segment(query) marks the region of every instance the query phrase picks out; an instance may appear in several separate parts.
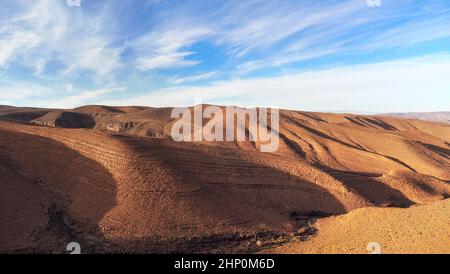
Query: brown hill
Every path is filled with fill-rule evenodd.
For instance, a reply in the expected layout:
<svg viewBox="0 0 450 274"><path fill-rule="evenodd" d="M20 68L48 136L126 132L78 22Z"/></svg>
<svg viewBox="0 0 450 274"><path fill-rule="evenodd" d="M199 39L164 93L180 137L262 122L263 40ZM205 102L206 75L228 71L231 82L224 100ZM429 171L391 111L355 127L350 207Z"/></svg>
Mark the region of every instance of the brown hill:
<svg viewBox="0 0 450 274"><path fill-rule="evenodd" d="M324 253L329 254L346 254L353 253L368 254L374 252L389 254L395 253L406 254L446 254L450 253L448 244L450 240L450 199L432 204L417 206L406 209L382 208L365 208L356 210L346 215L321 219L316 226L319 232L317 236L307 241L296 241L282 247L264 251L265 253L316 254Z"/></svg>
<svg viewBox="0 0 450 274"><path fill-rule="evenodd" d="M96 124L94 119L91 115L82 113L65 111L53 111L31 121L36 124L50 127L67 128L94 128Z"/></svg>
<svg viewBox="0 0 450 274"><path fill-rule="evenodd" d="M28 122L40 117L46 114L52 110L41 109L35 108L20 108L8 106L0 106L0 119L5 120L10 120Z"/></svg>
<svg viewBox="0 0 450 274"><path fill-rule="evenodd" d="M0 107L0 195L2 203L0 234L0 252L64 252L64 244L73 241L81 242L84 252L249 252L301 238L308 238L314 231L307 224L320 217L343 214L362 207L409 207L413 205L433 203L450 197L450 125L385 117L280 111L280 145L276 153L261 153L257 144L249 142L174 142L170 137L170 130L175 120L170 117L171 108L117 107L89 106L71 110L49 110ZM17 118L10 113L28 113Z"/></svg>

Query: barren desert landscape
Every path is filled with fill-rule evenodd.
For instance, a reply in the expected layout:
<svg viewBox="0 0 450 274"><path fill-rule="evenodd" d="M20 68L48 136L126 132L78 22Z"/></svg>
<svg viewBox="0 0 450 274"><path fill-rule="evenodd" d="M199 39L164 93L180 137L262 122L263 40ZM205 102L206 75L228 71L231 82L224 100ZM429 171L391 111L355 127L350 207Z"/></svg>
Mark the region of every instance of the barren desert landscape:
<svg viewBox="0 0 450 274"><path fill-rule="evenodd" d="M0 16L0 254L145 254L140 256L147 271L161 267L167 272L283 272L291 268L303 270L302 266L353 268L353 262L322 260L316 265L308 256L288 256L284 254L368 254L398 254L450 254L450 0L324 0L232 0L210 1L188 0L11 0L1 1ZM102 263L96 255L94 261L104 270L104 266L128 268L139 264L116 261ZM38 256L40 265L53 266L53 256L47 264Z"/></svg>
<svg viewBox="0 0 450 274"><path fill-rule="evenodd" d="M379 243L382 253L450 253L450 124L389 117L280 110L279 147L273 154L258 151L259 142L176 142L169 136L173 122L170 108L132 107L113 107L92 105L73 109L51 109L0 107L0 253L66 253L67 242L79 242L84 253L368 253L368 243Z"/></svg>

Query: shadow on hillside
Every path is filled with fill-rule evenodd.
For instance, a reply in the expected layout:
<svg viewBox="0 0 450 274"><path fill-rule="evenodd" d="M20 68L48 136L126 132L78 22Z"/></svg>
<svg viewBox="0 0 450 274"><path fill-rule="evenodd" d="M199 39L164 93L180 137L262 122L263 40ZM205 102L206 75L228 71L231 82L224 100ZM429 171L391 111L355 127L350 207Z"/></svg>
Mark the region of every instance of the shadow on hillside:
<svg viewBox="0 0 450 274"><path fill-rule="evenodd" d="M17 253L66 253L66 245L70 242L77 242L81 244L83 252L100 249L108 245L101 232L98 225L108 211L116 205L116 183L108 170L96 162L83 156L77 152L56 141L39 136L3 130L0 130L1 147L0 154L7 163L6 167L25 183L21 183L22 190L14 189L22 195L6 195L9 205L24 203L22 197L31 188L37 188L40 193L48 193L50 198L43 201L42 197L31 195L26 202L30 205L38 205L34 210L25 210L27 204L13 212L0 211L0 216L17 216L17 218L4 221L0 225L0 233L4 234L2 229L7 229L9 221L14 223L18 230L32 231L32 235L22 239L11 237L11 241L23 244L22 248L17 248L13 250L5 250L0 245L0 252ZM16 183L0 180L0 184L16 188ZM40 222L36 215L48 216Z"/></svg>
<svg viewBox="0 0 450 274"><path fill-rule="evenodd" d="M91 129L95 127L96 123L94 119L89 115L81 113L71 112L62 112L58 118L56 119L55 124L56 127L65 128L86 128Z"/></svg>
<svg viewBox="0 0 450 274"><path fill-rule="evenodd" d="M179 210L186 212L201 212L198 219L213 220L217 223L215 232L225 219L231 226L221 228L218 233L205 234L191 238L174 239L173 241L161 242L152 237L142 237L139 241L127 242L117 242L115 246L133 246L137 252L201 253L208 252L244 252L255 251L258 239L269 246L276 239L282 239L300 227L312 223L319 217L347 213L346 207L324 188L296 176L257 162L258 159L251 159L245 156L247 152L236 149L203 146L197 143L177 143L167 140L159 140L126 136L113 136L130 148L142 159L152 159L180 180L169 184L180 189L189 189L193 190L176 192L171 199L178 202ZM185 224L187 230L192 229L197 221L194 215L191 224ZM300 214L309 217L300 223L296 216ZM255 227L267 227L266 231L255 231ZM285 224L292 224L293 230L287 230ZM188 205L188 208L181 208L181 205ZM167 211L167 216L175 213ZM186 229L180 226L177 230ZM231 231L242 231L235 234Z"/></svg>
<svg viewBox="0 0 450 274"><path fill-rule="evenodd" d="M445 158L450 160L450 149L448 149L438 146L421 142L418 142L422 145L434 152Z"/></svg>
<svg viewBox="0 0 450 274"><path fill-rule="evenodd" d="M414 203L405 196L402 192L374 179L374 177L379 177L379 174L368 174L342 171L331 169L320 165L319 168L334 178L339 181L376 206L387 207L394 207L407 208L414 204Z"/></svg>

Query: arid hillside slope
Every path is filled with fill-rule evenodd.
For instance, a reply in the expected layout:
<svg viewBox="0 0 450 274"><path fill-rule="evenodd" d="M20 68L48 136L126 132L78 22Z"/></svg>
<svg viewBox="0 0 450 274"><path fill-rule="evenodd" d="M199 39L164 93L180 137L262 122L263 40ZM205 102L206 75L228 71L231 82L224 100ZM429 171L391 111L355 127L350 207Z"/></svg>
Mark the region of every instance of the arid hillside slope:
<svg viewBox="0 0 450 274"><path fill-rule="evenodd" d="M318 236L308 241L297 241L281 247L264 251L264 253L297 254L347 254L352 253L367 254L372 253L376 254L385 253L390 254L394 253L401 254L446 254L450 253L448 245L450 238L450 200L446 200L427 205L415 206L407 209L389 208L365 208L356 210L346 215L331 217L321 220L316 225Z"/></svg>
<svg viewBox="0 0 450 274"><path fill-rule="evenodd" d="M262 153L255 142L174 142L169 135L175 120L170 117L171 108L87 106L71 110L0 107L0 252L65 252L65 244L71 241L81 242L84 252L251 252L285 243L297 238L307 240L316 233L310 226L318 218L347 213L358 208L373 207L393 207L406 208L418 204L431 204L450 197L450 125L398 118L301 112L280 110L280 145L276 153Z"/></svg>

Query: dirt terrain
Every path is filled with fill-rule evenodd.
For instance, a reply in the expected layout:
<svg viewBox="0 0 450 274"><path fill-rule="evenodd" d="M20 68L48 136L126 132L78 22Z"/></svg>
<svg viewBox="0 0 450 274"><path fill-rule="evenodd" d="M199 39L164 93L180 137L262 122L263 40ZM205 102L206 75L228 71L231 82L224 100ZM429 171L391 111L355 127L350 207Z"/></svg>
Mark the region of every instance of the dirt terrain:
<svg viewBox="0 0 450 274"><path fill-rule="evenodd" d="M345 215L319 220L316 226L319 231L317 237L307 241L297 241L281 247L263 251L264 253L339 254L345 253L376 254L388 253L401 254L448 254L450 237L449 233L450 223L450 200L446 200L427 205L414 206L406 209L380 208L367 208L359 209Z"/></svg>
<svg viewBox="0 0 450 274"><path fill-rule="evenodd" d="M302 112L280 110L280 145L275 153L259 152L258 142L175 142L170 138L171 127L177 120L170 118L171 108L87 106L70 110L0 107L0 253L65 253L66 244L73 241L81 243L83 253L126 252L188 253L255 252L266 250L270 252L295 252L354 253L367 252L364 245L361 251L342 241L343 237L363 243L368 240L385 245L387 252L450 252L448 200L450 196L450 124L386 117ZM440 241L435 248L427 245Z"/></svg>

